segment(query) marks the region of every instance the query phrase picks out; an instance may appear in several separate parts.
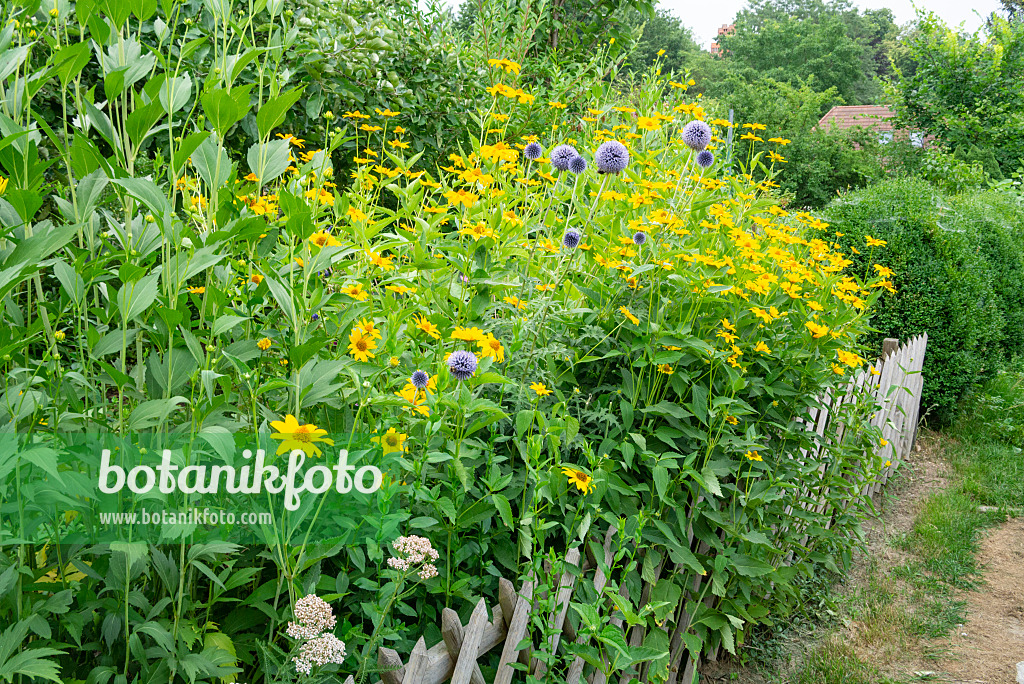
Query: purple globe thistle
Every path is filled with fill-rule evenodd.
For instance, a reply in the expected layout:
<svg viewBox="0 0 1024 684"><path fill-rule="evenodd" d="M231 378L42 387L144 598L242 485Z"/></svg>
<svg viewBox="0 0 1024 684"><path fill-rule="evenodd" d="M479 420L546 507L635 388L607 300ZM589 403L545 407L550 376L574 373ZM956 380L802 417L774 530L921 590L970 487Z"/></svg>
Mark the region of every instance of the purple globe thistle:
<svg viewBox="0 0 1024 684"><path fill-rule="evenodd" d="M456 380L461 381L467 380L474 375L478 364L477 357L471 352L463 350L459 350L452 353L448 358L447 362L450 373Z"/></svg>
<svg viewBox="0 0 1024 684"><path fill-rule="evenodd" d="M698 153L696 157L696 161L697 165L705 169L706 169L712 166L715 160L714 154L710 151L705 149Z"/></svg>
<svg viewBox="0 0 1024 684"><path fill-rule="evenodd" d="M621 142L614 140L608 140L601 144L595 153L594 158L599 173L606 174L617 174L624 170L628 165L630 157L628 149Z"/></svg>
<svg viewBox="0 0 1024 684"><path fill-rule="evenodd" d="M581 232L573 228L571 228L566 230L563 235L562 242L563 247L571 250L577 248L581 242L582 236Z"/></svg>
<svg viewBox="0 0 1024 684"><path fill-rule="evenodd" d="M534 142L530 142L523 148L523 154L527 159L534 160L538 159L543 154L543 147L538 143Z"/></svg>
<svg viewBox="0 0 1024 684"><path fill-rule="evenodd" d="M417 369L412 374L410 378L410 383L418 390L422 390L426 389L429 383L429 376L424 370Z"/></svg>
<svg viewBox="0 0 1024 684"><path fill-rule="evenodd" d="M553 166L560 171L564 171L568 169L573 159L579 156L578 152L573 146L566 144L562 144L555 147L550 154L550 160Z"/></svg>
<svg viewBox="0 0 1024 684"><path fill-rule="evenodd" d="M683 128L682 135L682 139L685 144L692 149L697 150L704 150L712 138L712 131L709 125L703 121L695 120L690 122Z"/></svg>
<svg viewBox="0 0 1024 684"><path fill-rule="evenodd" d="M633 242L636 246L641 246L645 244L648 238L646 233L642 231L639 231L634 234L632 238Z"/></svg>
<svg viewBox="0 0 1024 684"><path fill-rule="evenodd" d="M569 167L569 171L577 175L582 174L588 167L587 161L581 156L577 156L570 161Z"/></svg>

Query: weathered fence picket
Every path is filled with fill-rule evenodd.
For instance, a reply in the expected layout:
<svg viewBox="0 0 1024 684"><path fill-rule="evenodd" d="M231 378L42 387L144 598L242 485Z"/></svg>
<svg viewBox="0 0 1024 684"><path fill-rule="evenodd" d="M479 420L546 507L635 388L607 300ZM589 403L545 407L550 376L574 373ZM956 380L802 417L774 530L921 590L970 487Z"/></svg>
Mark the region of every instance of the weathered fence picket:
<svg viewBox="0 0 1024 684"><path fill-rule="evenodd" d="M486 601L479 599L465 627L455 611L447 608L442 612L442 641L428 649L422 637L416 643L406 664L395 650L382 647L377 650L382 684L488 684L479 665L479 658L501 644L501 655L491 684L512 684L519 663L536 677L555 682L542 661L531 657L530 614L539 609L534 593L538 581L532 575L518 588L505 578L499 578L499 603L490 607L490 621ZM880 429L886 443L878 448L885 465L880 472L867 472L868 459L853 483L864 497L877 493L913 447L919 417L923 380L921 372L927 344L927 333L902 344L886 339L881 359L852 378L842 390L822 396L803 421L812 435L812 446L796 456L806 463L818 463L830 422L841 421L845 405L866 400L874 402L874 414L869 423ZM593 591L600 597L609 579L606 573L614 557L615 528L608 527L603 536L602 559L594 558L589 546L584 544L585 559L577 548L567 551L564 567L555 584L554 612L544 617L549 636L540 644L545 653L556 653L562 643L585 644L587 636L577 634L567 612L572 595L591 570ZM669 684L691 684L697 674L698 660L686 648L682 637L689 620L685 605L701 596L704 578L695 574L674 611L669 642ZM785 532L799 533L803 524L797 511L827 512L828 498L823 478L826 466L823 462L813 471L818 478L801 490L788 528L773 530L780 540ZM597 670L584 679L585 661L577 655L568 668L566 684L607 684L605 675ZM649 600L656 581L666 571L668 561L663 557L641 589L640 606ZM647 630L635 625L624 637L633 646L642 644ZM643 683L649 682L649 667L621 675L619 684L638 678ZM691 552L708 553L708 544L696 540L691 526L687 534ZM842 422L835 424L835 439L841 444L848 434ZM795 548L790 547L781 562L791 562ZM680 564L672 564L672 574L686 572ZM614 616L609 623L621 629L623 620ZM700 495L690 508L700 503Z"/></svg>

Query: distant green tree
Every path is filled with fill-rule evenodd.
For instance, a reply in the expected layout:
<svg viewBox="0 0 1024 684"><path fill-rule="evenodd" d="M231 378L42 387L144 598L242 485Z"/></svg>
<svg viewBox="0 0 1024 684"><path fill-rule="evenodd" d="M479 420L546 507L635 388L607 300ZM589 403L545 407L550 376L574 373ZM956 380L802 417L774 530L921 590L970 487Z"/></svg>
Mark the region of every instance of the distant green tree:
<svg viewBox="0 0 1024 684"><path fill-rule="evenodd" d="M1007 20L995 15L988 24L973 35L957 34L933 13L921 13L915 29L905 36L897 73L892 88L899 124L907 127L918 128L936 136L953 150L969 150L973 147L991 151L1004 175L1014 171L1024 156L1024 46L1024 22Z"/></svg>
<svg viewBox="0 0 1024 684"><path fill-rule="evenodd" d="M643 25L643 33L638 43L628 60L627 64L634 68L644 68L659 58L659 52L664 51L660 58L664 73L671 71L682 73L693 67L694 61L703 51L693 38L692 30L682 24L682 20L663 8L659 8L653 17L647 17L638 12L634 12L628 15L627 21L638 26Z"/></svg>
<svg viewBox="0 0 1024 684"><path fill-rule="evenodd" d="M861 13L847 0L753 0L747 9L737 13L735 34L724 36L721 42L727 59L734 62L737 68L792 84L806 82L822 92L834 86L846 102L852 104L871 103L879 100L884 92L876 77L889 74L889 61L887 55L899 33L890 10L871 10Z"/></svg>

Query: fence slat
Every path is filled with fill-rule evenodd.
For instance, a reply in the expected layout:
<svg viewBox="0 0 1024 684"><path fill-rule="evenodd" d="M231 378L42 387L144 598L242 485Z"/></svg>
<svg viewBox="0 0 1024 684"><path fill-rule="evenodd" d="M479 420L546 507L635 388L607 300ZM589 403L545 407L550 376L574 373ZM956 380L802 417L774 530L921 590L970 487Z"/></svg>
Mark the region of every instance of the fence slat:
<svg viewBox="0 0 1024 684"><path fill-rule="evenodd" d="M447 609L455 618L454 624L449 623L448 631L442 625L442 634L450 652L457 660L451 679L452 684L486 684L477 662L477 655L487 623L487 610L485 601L481 598L477 604L464 631L456 613Z"/></svg>
<svg viewBox="0 0 1024 684"><path fill-rule="evenodd" d="M519 658L518 643L525 637L528 625L534 588L534 581L528 580L523 585L513 611L501 657L493 684L510 684L515 671L510 664Z"/></svg>

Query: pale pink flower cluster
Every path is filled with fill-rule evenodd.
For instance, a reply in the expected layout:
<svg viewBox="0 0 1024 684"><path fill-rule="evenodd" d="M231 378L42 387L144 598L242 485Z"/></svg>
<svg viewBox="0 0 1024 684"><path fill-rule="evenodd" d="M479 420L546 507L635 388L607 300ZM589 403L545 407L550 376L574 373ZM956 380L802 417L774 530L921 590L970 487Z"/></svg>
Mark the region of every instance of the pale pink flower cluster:
<svg viewBox="0 0 1024 684"><path fill-rule="evenodd" d="M328 664L341 664L345 656L345 644L333 634L328 633L310 639L300 647L299 655L294 658L297 671L308 676L314 666L322 666Z"/></svg>
<svg viewBox="0 0 1024 684"><path fill-rule="evenodd" d="M295 602L294 613L297 622L289 622L286 631L290 638L306 641L300 648L299 654L293 658L297 672L309 675L313 667L331 663L340 664L345 654L344 643L328 630L334 630L337 621L330 606L317 595L309 595Z"/></svg>
<svg viewBox="0 0 1024 684"><path fill-rule="evenodd" d="M418 565L423 564L418 573L420 579L425 580L438 575L437 568L433 564L439 557L438 553L432 546L429 540L421 536L411 535L400 537L393 542L392 546L400 556L388 558L388 564L391 568L401 571L407 571Z"/></svg>

